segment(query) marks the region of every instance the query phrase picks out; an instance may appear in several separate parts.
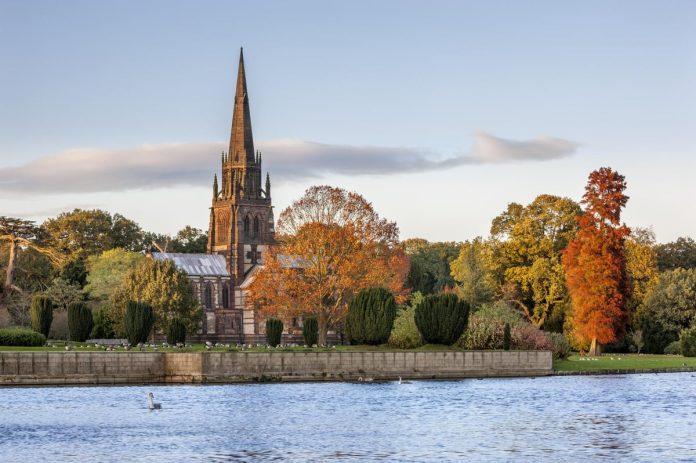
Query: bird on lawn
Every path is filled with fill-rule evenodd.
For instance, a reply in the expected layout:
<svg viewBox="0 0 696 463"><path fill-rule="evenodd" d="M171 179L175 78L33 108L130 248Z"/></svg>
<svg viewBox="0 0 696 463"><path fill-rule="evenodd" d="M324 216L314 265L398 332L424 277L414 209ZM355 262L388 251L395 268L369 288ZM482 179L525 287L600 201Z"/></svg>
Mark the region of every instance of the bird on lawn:
<svg viewBox="0 0 696 463"><path fill-rule="evenodd" d="M154 397L153 393L150 392L148 395L148 406L149 410L159 410L162 408L160 403L155 403L154 401Z"/></svg>

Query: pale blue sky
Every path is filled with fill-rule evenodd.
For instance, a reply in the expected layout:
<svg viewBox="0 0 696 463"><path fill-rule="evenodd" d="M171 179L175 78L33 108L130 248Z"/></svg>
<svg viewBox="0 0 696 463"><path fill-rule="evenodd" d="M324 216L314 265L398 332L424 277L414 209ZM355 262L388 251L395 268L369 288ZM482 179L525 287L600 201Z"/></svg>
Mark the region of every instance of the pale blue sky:
<svg viewBox="0 0 696 463"><path fill-rule="evenodd" d="M88 149L82 160L106 170L104 150L130 150L140 146L179 143L185 146L228 141L239 46L244 46L255 141L264 142L291 139L325 144L326 167L319 168L298 157L298 168L307 170L307 177L284 177L278 151L265 162L275 183L274 203L280 211L311 184L328 183L356 190L372 201L381 214L400 223L403 238L419 236L434 240L464 240L487 232L491 219L511 201L528 202L541 192L580 198L589 171L610 165L628 177L630 199L625 218L629 225L652 226L661 242L683 235L696 236L696 215L693 208L696 135L696 1L319 2L0 1L0 212L40 219L73 206L102 207L133 218L149 229L171 233L186 224L207 228L210 180L144 181L140 188L71 190L60 177L71 173L52 166L42 188L17 190L3 186L21 173L9 169L78 148ZM478 131L504 140L507 146L545 136L579 143L577 150L541 161L477 162L413 173L382 166L375 175L351 174L331 167L334 146L364 147L372 158L361 157L356 163L376 162L386 148L402 148L434 160L476 152L473 135ZM200 152L202 172L215 173L219 150Z"/></svg>

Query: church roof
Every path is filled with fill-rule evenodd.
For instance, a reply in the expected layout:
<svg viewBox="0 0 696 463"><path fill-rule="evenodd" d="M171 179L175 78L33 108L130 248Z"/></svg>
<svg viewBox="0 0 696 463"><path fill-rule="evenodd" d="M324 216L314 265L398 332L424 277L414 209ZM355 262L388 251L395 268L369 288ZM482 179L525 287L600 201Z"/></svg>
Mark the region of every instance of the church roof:
<svg viewBox="0 0 696 463"><path fill-rule="evenodd" d="M157 260L161 261L168 260L172 260L177 268L192 276L224 276L229 277L230 275L227 269L226 260L223 255L211 254L172 253L165 253L153 252L152 257Z"/></svg>

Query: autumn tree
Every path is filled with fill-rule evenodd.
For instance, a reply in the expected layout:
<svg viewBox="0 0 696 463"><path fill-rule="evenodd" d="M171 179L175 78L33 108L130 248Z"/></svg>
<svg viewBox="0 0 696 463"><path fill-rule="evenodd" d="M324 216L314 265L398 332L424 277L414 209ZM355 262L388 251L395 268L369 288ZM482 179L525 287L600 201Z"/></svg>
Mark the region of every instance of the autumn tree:
<svg viewBox="0 0 696 463"><path fill-rule="evenodd" d="M515 203L509 204L506 210L493 220L491 228L491 239L487 244L490 249L487 260L489 269L496 284L499 295L512 304L532 323L539 328L545 327L550 318L561 319L568 302L568 295L561 260L561 252L576 235L578 227L576 219L581 209L577 203L567 198L544 194L539 196L531 203L525 206ZM560 331L560 325L553 328Z"/></svg>
<svg viewBox="0 0 696 463"><path fill-rule="evenodd" d="M622 334L626 317L626 307L630 292L626 268L625 241L630 232L629 228L621 223L621 211L629 199L624 193L626 186L625 178L610 168L602 168L590 173L582 203L585 207L585 212L578 217L579 232L564 251L562 261L572 302L572 317L573 335L582 342L591 344L590 355L600 355L601 345L613 342Z"/></svg>
<svg viewBox="0 0 696 463"><path fill-rule="evenodd" d="M489 250L487 244L479 237L473 240L463 243L458 257L450 263L452 278L457 282L456 291L459 296L474 310L483 304L491 301L494 293L493 285L486 261L486 255Z"/></svg>
<svg viewBox="0 0 696 463"><path fill-rule="evenodd" d="M313 314L318 320L319 345L325 345L328 331L344 318L349 300L362 289L373 287L384 287L394 294L398 302L403 302L407 294L403 287L408 269L408 261L399 244L397 225L378 216L370 203L358 194L327 186L316 186L307 190L303 196L280 214L277 230L277 244L271 247L264 259L264 267L258 272L249 292L250 300L262 307L266 314L286 318Z"/></svg>
<svg viewBox="0 0 696 463"><path fill-rule="evenodd" d="M659 275L657 264L657 255L654 248L655 240L654 233L650 229L634 228L625 241L626 263L627 274L631 288L630 297L627 304L627 321L631 326L638 307L645 302L648 296L657 283Z"/></svg>
<svg viewBox="0 0 696 463"><path fill-rule="evenodd" d="M146 258L143 254L119 248L115 248L94 256L90 256L87 260L87 267L89 271L87 278L87 284L84 289L85 291L92 299L104 301L108 300L123 281L126 275L140 262Z"/></svg>

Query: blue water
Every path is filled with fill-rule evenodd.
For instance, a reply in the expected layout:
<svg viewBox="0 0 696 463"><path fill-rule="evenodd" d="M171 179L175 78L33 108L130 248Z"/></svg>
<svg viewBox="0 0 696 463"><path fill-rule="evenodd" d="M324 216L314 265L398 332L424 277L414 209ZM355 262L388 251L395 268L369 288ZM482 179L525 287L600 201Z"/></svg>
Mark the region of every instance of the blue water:
<svg viewBox="0 0 696 463"><path fill-rule="evenodd" d="M46 461L114 462L145 461L169 462L286 461L594 461L696 461L696 377L689 373L652 375L592 376L416 382L409 384L296 383L207 386L74 387L56 388L0 388L0 461L28 463ZM148 412L146 398L151 390L164 409Z"/></svg>

